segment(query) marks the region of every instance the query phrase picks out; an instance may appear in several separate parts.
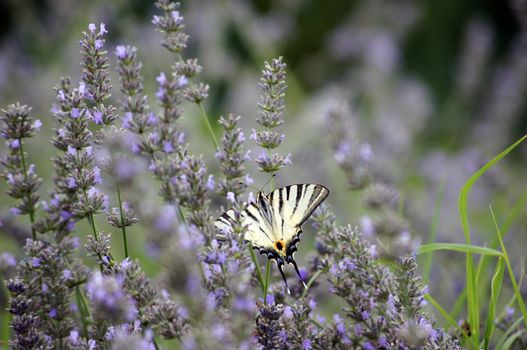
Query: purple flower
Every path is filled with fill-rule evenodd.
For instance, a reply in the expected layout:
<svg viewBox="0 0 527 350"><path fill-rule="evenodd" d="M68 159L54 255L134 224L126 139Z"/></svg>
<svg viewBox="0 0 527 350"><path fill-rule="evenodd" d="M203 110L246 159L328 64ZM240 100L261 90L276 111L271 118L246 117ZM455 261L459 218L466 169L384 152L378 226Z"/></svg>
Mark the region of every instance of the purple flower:
<svg viewBox="0 0 527 350"><path fill-rule="evenodd" d="M250 161L251 159L251 155L250 157L251 151L252 150L248 150L245 154L243 158L245 162L246 161Z"/></svg>
<svg viewBox="0 0 527 350"><path fill-rule="evenodd" d="M368 144L361 144L359 150L359 155L360 159L366 162L367 162L371 160L373 156L373 153L370 145Z"/></svg>
<svg viewBox="0 0 527 350"><path fill-rule="evenodd" d="M375 245L372 245L370 248L370 254L371 258L375 258L377 255L377 250Z"/></svg>
<svg viewBox="0 0 527 350"><path fill-rule="evenodd" d="M126 112L122 120L122 127L128 129L130 128L130 125L133 120L133 116L131 112Z"/></svg>
<svg viewBox="0 0 527 350"><path fill-rule="evenodd" d="M370 342L368 341L363 344L363 349L366 350L375 350L375 346Z"/></svg>
<svg viewBox="0 0 527 350"><path fill-rule="evenodd" d="M77 154L77 150L72 145L68 145L67 149L67 153L73 156L75 156Z"/></svg>
<svg viewBox="0 0 527 350"><path fill-rule="evenodd" d="M14 185L15 183L15 178L13 174L12 173L8 173L7 176L7 183L11 185Z"/></svg>
<svg viewBox="0 0 527 350"><path fill-rule="evenodd" d="M0 267L3 266L9 267L10 266L14 266L16 265L16 261L15 257L11 254L7 252L2 252L4 253L0 254Z"/></svg>
<svg viewBox="0 0 527 350"><path fill-rule="evenodd" d="M48 312L48 316L51 318L55 318L57 315L57 310L54 308L53 308Z"/></svg>
<svg viewBox="0 0 527 350"><path fill-rule="evenodd" d="M236 202L236 198L234 193L232 192L228 192L227 195L227 200L231 201L230 202L234 204Z"/></svg>
<svg viewBox="0 0 527 350"><path fill-rule="evenodd" d="M115 51L115 55L120 59L124 59L126 57L127 53L126 47L122 45L120 45L116 47Z"/></svg>
<svg viewBox="0 0 527 350"><path fill-rule="evenodd" d="M77 108L73 108L70 113L70 115L73 119L77 119L80 115L80 110Z"/></svg>
<svg viewBox="0 0 527 350"><path fill-rule="evenodd" d="M244 182L246 185L250 185L254 183L254 181L250 175L248 174L246 174L244 178Z"/></svg>
<svg viewBox="0 0 527 350"><path fill-rule="evenodd" d="M288 154L285 159L284 161L284 165L291 164L292 164L291 158L291 154Z"/></svg>
<svg viewBox="0 0 527 350"><path fill-rule="evenodd" d="M103 181L101 174L101 170L96 166L93 168L94 182L97 184L101 184Z"/></svg>
<svg viewBox="0 0 527 350"><path fill-rule="evenodd" d="M42 127L42 122L38 119L34 121L33 125L33 129L38 130L40 130L41 125Z"/></svg>
<svg viewBox="0 0 527 350"><path fill-rule="evenodd" d="M16 140L12 140L9 145L11 149L18 149L20 146L20 140L18 139L14 139Z"/></svg>
<svg viewBox="0 0 527 350"><path fill-rule="evenodd" d="M117 319L123 319L127 321L131 321L135 318L137 311L132 303L130 298L124 293L115 277L102 275L100 272L95 272L86 285L87 294L95 308L94 314L101 318L109 317L113 317Z"/></svg>
<svg viewBox="0 0 527 350"><path fill-rule="evenodd" d="M101 49L104 45L104 40L100 39L96 39L94 43L94 47L97 49Z"/></svg>
<svg viewBox="0 0 527 350"><path fill-rule="evenodd" d="M104 23L102 23L101 22L100 27L99 35L103 35L109 32L107 31Z"/></svg>
<svg viewBox="0 0 527 350"><path fill-rule="evenodd" d="M90 23L88 27L88 28L91 33L95 33L96 29L96 25L94 23Z"/></svg>
<svg viewBox="0 0 527 350"><path fill-rule="evenodd" d="M309 306L312 310L316 308L317 304L315 300L316 299L310 299L309 304L308 302Z"/></svg>
<svg viewBox="0 0 527 350"><path fill-rule="evenodd" d="M163 144L163 152L166 153L170 153L174 152L174 149L171 142L169 141L164 141Z"/></svg>
<svg viewBox="0 0 527 350"><path fill-rule="evenodd" d="M306 339L302 341L302 349L304 350L308 350L312 349L312 347L311 340L307 339Z"/></svg>
<svg viewBox="0 0 527 350"><path fill-rule="evenodd" d="M80 81L78 90L80 95L83 96L85 95L86 91L86 86L84 82L81 82Z"/></svg>
<svg viewBox="0 0 527 350"><path fill-rule="evenodd" d="M368 216L362 216L360 219L360 227L363 234L370 237L374 235L375 231L373 220Z"/></svg>
<svg viewBox="0 0 527 350"><path fill-rule="evenodd" d="M93 114L92 119L92 120L94 123L99 125L103 123L103 113L101 111L97 111Z"/></svg>
<svg viewBox="0 0 527 350"><path fill-rule="evenodd" d="M73 214L70 212L66 210L62 210L61 209L60 214L61 219L65 221L73 217Z"/></svg>
<svg viewBox="0 0 527 350"><path fill-rule="evenodd" d="M157 125L157 120L156 116L154 112L151 112L148 114L147 125L152 126ZM178 138L178 141L180 144L179 140ZM181 137L181 136L182 135L178 136Z"/></svg>
<svg viewBox="0 0 527 350"><path fill-rule="evenodd" d="M257 139L257 133L255 129L253 127L251 131L250 139L256 141Z"/></svg>
<svg viewBox="0 0 527 350"><path fill-rule="evenodd" d="M72 330L70 333L69 338L73 344L76 344L78 342L79 336L79 332L76 330Z"/></svg>
<svg viewBox="0 0 527 350"><path fill-rule="evenodd" d="M284 330L282 330L278 332L279 337L281 338L283 342L286 342L288 338L287 332Z"/></svg>
<svg viewBox="0 0 527 350"><path fill-rule="evenodd" d="M136 142L133 142L131 146L131 150L133 154L137 154L136 155L140 153L141 151L140 145Z"/></svg>
<svg viewBox="0 0 527 350"><path fill-rule="evenodd" d="M180 15L179 11L172 11L171 14L171 16L173 20L176 24L181 24L184 18L181 16Z"/></svg>
<svg viewBox="0 0 527 350"><path fill-rule="evenodd" d="M291 307L289 306L285 306L284 310L283 315L286 319L292 319L294 315Z"/></svg>
<svg viewBox="0 0 527 350"><path fill-rule="evenodd" d="M167 79L166 80L166 76L164 72L161 72L159 76L156 77L156 79L157 83L161 85L166 83Z"/></svg>
<svg viewBox="0 0 527 350"><path fill-rule="evenodd" d="M10 213L13 215L21 215L21 211L20 209L16 207L13 207L9 209Z"/></svg>
<svg viewBox="0 0 527 350"><path fill-rule="evenodd" d="M99 192L95 187L91 187L87 192L87 194L88 198L92 198L98 194L99 194Z"/></svg>
<svg viewBox="0 0 527 350"><path fill-rule="evenodd" d="M63 90L59 90L57 94L58 95L58 99L62 102L64 102L66 99L66 97Z"/></svg>
<svg viewBox="0 0 527 350"><path fill-rule="evenodd" d="M68 188L73 189L77 187L77 185L75 179L73 177L69 177L68 180Z"/></svg>
<svg viewBox="0 0 527 350"><path fill-rule="evenodd" d="M58 207L60 203L60 197L59 195L55 195L50 201L50 204L54 207Z"/></svg>
<svg viewBox="0 0 527 350"><path fill-rule="evenodd" d="M188 78L185 76L180 76L177 83L177 87L181 88L182 87L186 86L188 83Z"/></svg>
<svg viewBox="0 0 527 350"><path fill-rule="evenodd" d="M213 191L214 189L215 184L213 175L209 175L206 186L208 190Z"/></svg>
<svg viewBox="0 0 527 350"><path fill-rule="evenodd" d="M31 260L31 266L34 267L39 267L40 265L41 259L36 257L33 257Z"/></svg>
<svg viewBox="0 0 527 350"><path fill-rule="evenodd" d="M233 304L234 309L240 311L246 311L251 312L255 307L255 301L247 297L237 296L234 301Z"/></svg>
<svg viewBox="0 0 527 350"><path fill-rule="evenodd" d="M266 297L266 303L270 305L274 304L275 300L274 295L272 294L268 294Z"/></svg>
<svg viewBox="0 0 527 350"><path fill-rule="evenodd" d="M354 330L356 335L358 335L362 334L362 327L358 322L356 325L355 323Z"/></svg>
<svg viewBox="0 0 527 350"><path fill-rule="evenodd" d="M385 336L380 336L379 339L379 345L383 347L387 348L388 346L389 345L387 340Z"/></svg>

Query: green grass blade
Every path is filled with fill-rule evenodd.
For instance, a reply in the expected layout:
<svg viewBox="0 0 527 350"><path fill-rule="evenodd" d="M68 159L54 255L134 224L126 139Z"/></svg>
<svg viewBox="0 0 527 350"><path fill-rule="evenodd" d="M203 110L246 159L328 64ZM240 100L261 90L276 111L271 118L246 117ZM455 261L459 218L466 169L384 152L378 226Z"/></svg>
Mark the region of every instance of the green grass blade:
<svg viewBox="0 0 527 350"><path fill-rule="evenodd" d="M496 307L499 298L501 287L503 282L504 270L504 265L503 258L499 258L491 284L491 296L486 324L484 340L484 348L485 350L489 349L490 339L495 328L494 324Z"/></svg>
<svg viewBox="0 0 527 350"><path fill-rule="evenodd" d="M502 250L504 258L513 287L515 298L524 319L525 325L527 328L527 310L523 299L521 295L521 292L513 272L512 268L506 248L503 242L502 236L493 211L491 205L490 209L500 243Z"/></svg>
<svg viewBox="0 0 527 350"><path fill-rule="evenodd" d="M466 253L470 253L486 255L502 257L503 256L502 252L498 250L485 247L470 245L466 244L446 243L432 243L430 244L421 245L418 249L418 254L428 253L431 252L441 250L456 251Z"/></svg>
<svg viewBox="0 0 527 350"><path fill-rule="evenodd" d="M470 177L461 189L458 202L459 204L459 214L466 243L470 246L471 242L468 220L468 195L474 183L490 168L514 149L527 138L527 135L524 136L488 162ZM472 253L468 252L466 254L466 279L467 297L468 315L469 323L473 326L472 338L475 344L479 344L479 328L480 324L479 319L478 298L474 270L474 263L472 257Z"/></svg>
<svg viewBox="0 0 527 350"><path fill-rule="evenodd" d="M523 323L523 317L520 317L512 323L510 327L506 330L502 336L496 344L495 349L502 349L504 345L504 344L507 340L512 332L519 326L522 321Z"/></svg>
<svg viewBox="0 0 527 350"><path fill-rule="evenodd" d="M519 197L508 212L508 214L504 222L500 227L500 230L503 238L509 231L509 229L512 224L521 213L523 213L524 209L527 205L527 191L524 191ZM486 271L489 263L490 263L490 258L486 256L482 256L478 268L479 271ZM489 247L496 250L499 246L499 239L497 235L495 235L490 243ZM479 286L480 278L484 278L486 277L479 274L477 276L476 282Z"/></svg>
<svg viewBox="0 0 527 350"><path fill-rule="evenodd" d="M428 239L428 243L434 243L436 238L437 233L437 229L440 218L441 212L441 206L443 203L445 191L445 186L446 182L444 178L441 182L439 187L435 204L434 212L430 228L430 231ZM423 281L424 285L428 285L431 270L433 254L428 254L425 259L423 266Z"/></svg>
<svg viewBox="0 0 527 350"><path fill-rule="evenodd" d="M514 342L524 333L525 333L525 329L521 329L508 338L501 348L501 350L506 350L510 349Z"/></svg>
<svg viewBox="0 0 527 350"><path fill-rule="evenodd" d="M514 203L509 211L506 219L501 227L502 236L505 236L509 232L509 228L516 219L519 214L523 213L524 208L527 206L527 191L524 191ZM450 312L451 316L456 319L461 312L465 304L466 294L466 286L459 294ZM482 255L478 265L477 271L487 271L487 269L492 257L488 255ZM499 245L499 240L497 234L490 243L489 247L493 249L497 249ZM485 276L478 273L476 276L476 284L481 286L482 280Z"/></svg>

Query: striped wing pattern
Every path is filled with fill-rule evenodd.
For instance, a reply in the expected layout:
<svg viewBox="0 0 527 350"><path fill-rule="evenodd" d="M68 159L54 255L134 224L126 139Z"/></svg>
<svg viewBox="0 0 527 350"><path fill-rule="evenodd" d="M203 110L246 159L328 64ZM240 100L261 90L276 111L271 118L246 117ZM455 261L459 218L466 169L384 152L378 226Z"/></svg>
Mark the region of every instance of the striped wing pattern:
<svg viewBox="0 0 527 350"><path fill-rule="evenodd" d="M291 242L300 232L301 225L306 221L313 212L328 195L329 193L328 189L323 186L315 184L297 184L280 188L268 194L259 193L257 197L257 202L248 204L245 210L241 212L242 222L247 228L245 239L251 243L253 247L260 250L276 250L274 243L278 240L282 240L287 244ZM221 230L228 229L232 225L234 218L234 211L230 210L225 213L216 221L215 226Z"/></svg>
<svg viewBox="0 0 527 350"><path fill-rule="evenodd" d="M289 288L281 266L287 263L292 263L299 278L303 281L293 255L297 250L296 245L299 241L299 236L302 231L301 226L328 195L330 191L323 186L315 184L297 184L280 188L268 194L258 193L256 203L250 203L241 213L242 224L246 226L245 240L250 242L252 247L269 258L275 260L288 292ZM233 209L225 213L215 222L215 226L221 230L231 229L235 219Z"/></svg>
<svg viewBox="0 0 527 350"><path fill-rule="evenodd" d="M320 185L314 184L299 184L284 187L276 190L269 194L269 200L272 205L275 221L280 221L291 227L300 227L310 216L313 212L329 194L328 189ZM289 239L281 229L281 239Z"/></svg>

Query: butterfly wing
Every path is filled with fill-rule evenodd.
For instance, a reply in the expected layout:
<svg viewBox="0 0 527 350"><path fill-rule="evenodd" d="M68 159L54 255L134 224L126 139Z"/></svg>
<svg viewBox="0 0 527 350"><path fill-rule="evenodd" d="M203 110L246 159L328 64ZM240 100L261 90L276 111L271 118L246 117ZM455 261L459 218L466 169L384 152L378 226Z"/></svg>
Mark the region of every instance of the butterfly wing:
<svg viewBox="0 0 527 350"><path fill-rule="evenodd" d="M250 242L252 246L260 251L260 253L264 253L273 249L273 238L272 225L266 217L255 203L249 203L246 208L240 212L241 221L242 225L246 227L245 240ZM232 230L232 228L235 223L235 213L232 209L221 215L216 221L214 225L221 231L228 230Z"/></svg>
<svg viewBox="0 0 527 350"><path fill-rule="evenodd" d="M296 245L299 241L299 236L302 231L301 226L310 216L313 212L329 194L329 190L323 186L316 184L298 184L284 187L283 187L272 192L267 196L268 200L271 205L273 214L273 231L276 237L280 239L285 245L284 253L286 262L294 263L293 254L296 250Z"/></svg>
<svg viewBox="0 0 527 350"><path fill-rule="evenodd" d="M324 186L316 184L298 184L284 187L271 192L269 196L269 200L272 204L274 214L274 218L278 221L283 220L284 225L292 227L300 227L329 194L329 190ZM286 239L285 235L283 238Z"/></svg>
<svg viewBox="0 0 527 350"><path fill-rule="evenodd" d="M300 279L304 282L292 254L297 250L296 245L299 241L299 236L302 231L301 226L328 195L330 191L323 186L315 184L298 184L280 188L267 195L260 192L257 197L257 202L248 204L246 208L240 212L242 225L246 226L245 240L249 241L254 249L258 249L261 254L265 254L268 258L276 261L280 273L289 293L289 288L281 266L287 263L292 263ZM232 209L225 213L214 223L219 230L231 230L236 220Z"/></svg>

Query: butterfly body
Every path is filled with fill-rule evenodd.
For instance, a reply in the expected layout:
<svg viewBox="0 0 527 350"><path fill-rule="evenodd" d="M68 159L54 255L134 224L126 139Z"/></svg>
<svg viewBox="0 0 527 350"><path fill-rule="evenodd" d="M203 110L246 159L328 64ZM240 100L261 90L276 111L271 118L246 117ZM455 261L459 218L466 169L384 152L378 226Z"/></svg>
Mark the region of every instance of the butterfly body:
<svg viewBox="0 0 527 350"><path fill-rule="evenodd" d="M280 272L287 286L287 282L282 270L282 266L287 263L291 263L300 277L300 273L293 256L297 249L296 245L302 232L302 225L318 206L329 195L329 190L323 186L315 184L298 184L280 188L268 194L261 192L257 194L256 201L248 204L244 210L240 212L242 223L246 227L245 240L250 243L252 247L276 262ZM231 209L225 213L215 222L215 226L221 230L230 229L234 221L234 211Z"/></svg>

